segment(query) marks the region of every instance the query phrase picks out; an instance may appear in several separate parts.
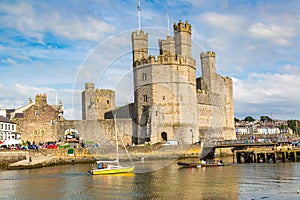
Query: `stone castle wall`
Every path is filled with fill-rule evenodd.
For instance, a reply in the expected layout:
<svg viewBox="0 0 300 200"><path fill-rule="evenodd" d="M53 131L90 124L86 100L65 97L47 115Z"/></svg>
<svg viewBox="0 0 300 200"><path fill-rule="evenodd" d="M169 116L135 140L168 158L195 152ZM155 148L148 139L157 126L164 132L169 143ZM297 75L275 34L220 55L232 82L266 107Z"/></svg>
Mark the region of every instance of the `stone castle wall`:
<svg viewBox="0 0 300 200"><path fill-rule="evenodd" d="M60 133L64 133L65 130L70 129L74 129L78 130L80 137L84 142L88 142L97 143L101 145L115 145L115 125L113 119L99 120L70 120L62 121L58 127ZM122 136L125 145L131 144L132 136L132 120L128 119L116 118L116 129L118 134L119 140L120 145Z"/></svg>

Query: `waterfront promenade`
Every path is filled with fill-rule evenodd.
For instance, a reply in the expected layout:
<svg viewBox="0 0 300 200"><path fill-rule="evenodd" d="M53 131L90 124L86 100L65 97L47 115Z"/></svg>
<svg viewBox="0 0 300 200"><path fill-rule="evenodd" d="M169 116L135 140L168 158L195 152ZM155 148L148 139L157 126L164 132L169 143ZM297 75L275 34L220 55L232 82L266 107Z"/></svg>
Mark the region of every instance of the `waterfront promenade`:
<svg viewBox="0 0 300 200"><path fill-rule="evenodd" d="M116 155L114 147L110 146L105 146L98 148L77 148L73 149L72 154L70 154L70 149L40 149L37 151L0 151L0 155L1 167L9 169L24 169L37 168L56 165L72 164L81 163L94 163L95 161L100 159L105 160L112 160L116 159ZM143 146L127 147L130 157L133 161L148 160L173 159L185 158L194 157L199 157L201 150L201 146L197 145L182 145L174 146L172 145L168 146L156 145L151 146ZM125 149L120 149L120 161L129 161L129 158L126 153Z"/></svg>
<svg viewBox="0 0 300 200"><path fill-rule="evenodd" d="M9 169L24 169L39 168L49 166L70 164L83 163L93 163L97 160L116 160L116 150L114 146L108 145L95 148L75 148L53 149L40 149L37 151L0 151L0 164L2 168ZM264 162L283 162L294 161L296 162L300 160L300 149L289 146L283 147L274 145L268 148L268 144L260 144L233 146L228 144L226 146L222 145L217 145L213 151L214 155L221 156L233 156L233 162L241 163L245 162L249 163ZM134 161L155 160L164 160L171 159L175 160L183 158L199 158L199 156L203 150L200 145L170 145L166 146L162 145L153 145L149 146L127 146L128 154L124 148L119 148L119 157L122 162Z"/></svg>

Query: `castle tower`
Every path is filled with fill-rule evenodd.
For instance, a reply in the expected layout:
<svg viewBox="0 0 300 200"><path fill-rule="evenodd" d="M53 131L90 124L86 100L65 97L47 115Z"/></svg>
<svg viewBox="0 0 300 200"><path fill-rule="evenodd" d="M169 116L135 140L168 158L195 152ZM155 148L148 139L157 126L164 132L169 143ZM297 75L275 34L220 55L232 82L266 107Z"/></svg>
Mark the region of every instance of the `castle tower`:
<svg viewBox="0 0 300 200"><path fill-rule="evenodd" d="M97 119L104 119L104 115L105 113L114 109L115 109L115 93L113 90L103 89L96 89L95 97L97 98L95 99L96 105L96 111Z"/></svg>
<svg viewBox="0 0 300 200"><path fill-rule="evenodd" d="M85 89L82 93L82 119L85 120L89 120L96 119L96 112L95 95L95 88L94 83L86 83L85 85Z"/></svg>
<svg viewBox="0 0 300 200"><path fill-rule="evenodd" d="M138 30L140 31L134 32L132 34L132 45L133 59L133 63L139 60L146 59L148 58L148 33L146 34L145 35L143 30Z"/></svg>
<svg viewBox="0 0 300 200"><path fill-rule="evenodd" d="M160 54L157 59L153 56L146 57L138 56L133 52L134 60L133 66L134 80L135 102L135 112L136 110L135 123L136 127L133 136L133 143L143 143L149 141L154 142L160 142L164 140L179 140L179 142L191 144L193 139L193 133L196 133L197 125L197 111L196 82L196 72L195 61L191 56L191 27L188 23L184 24L180 22L178 25L174 25L175 41L169 35L166 40L159 40ZM136 40L132 39L133 50L135 52ZM147 47L146 45L139 47L142 49ZM134 39L137 33L132 33Z"/></svg>
<svg viewBox="0 0 300 200"><path fill-rule="evenodd" d="M175 44L176 54L179 55L189 58L191 57L191 38L192 28L191 26L187 21L184 25L184 23L180 21L178 24L174 24L173 26L174 28Z"/></svg>
<svg viewBox="0 0 300 200"><path fill-rule="evenodd" d="M213 52L204 52L200 54L201 63L202 67L202 76L204 81L206 85L208 90L212 92L216 91L213 83L216 78L216 74L215 57L215 53Z"/></svg>

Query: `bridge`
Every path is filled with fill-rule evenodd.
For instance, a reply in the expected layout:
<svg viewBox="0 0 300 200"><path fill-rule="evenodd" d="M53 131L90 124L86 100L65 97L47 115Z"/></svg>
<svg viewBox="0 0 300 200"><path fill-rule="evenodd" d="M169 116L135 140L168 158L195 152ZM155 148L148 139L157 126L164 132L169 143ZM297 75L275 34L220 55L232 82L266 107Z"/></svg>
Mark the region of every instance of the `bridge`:
<svg viewBox="0 0 300 200"><path fill-rule="evenodd" d="M203 146L202 155L206 155L201 159L211 159L214 157L215 151L216 149L221 148L231 148L231 149L233 156L233 162L234 160L234 154L236 150L241 150L246 149L250 147L275 147L279 144L274 142L263 143L259 143L247 142L240 140L231 140L229 141L213 142L204 147Z"/></svg>

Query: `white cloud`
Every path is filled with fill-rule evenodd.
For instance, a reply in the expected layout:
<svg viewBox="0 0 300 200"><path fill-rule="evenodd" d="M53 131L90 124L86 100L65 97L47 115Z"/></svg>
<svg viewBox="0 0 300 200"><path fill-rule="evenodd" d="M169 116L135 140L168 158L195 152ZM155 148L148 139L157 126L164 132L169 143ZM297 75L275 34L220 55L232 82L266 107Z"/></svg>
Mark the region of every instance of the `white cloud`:
<svg viewBox="0 0 300 200"><path fill-rule="evenodd" d="M244 17L240 15L234 14L224 14L211 12L207 12L202 14L199 16L200 20L205 22L211 26L223 29L230 32L241 32L245 23Z"/></svg>
<svg viewBox="0 0 300 200"><path fill-rule="evenodd" d="M287 45L291 44L290 43L289 39L293 38L296 34L293 28L289 27L283 27L271 24L272 25L268 25L261 23L258 22L251 25L248 29L248 30L250 34L251 35L256 38L269 40L276 44L284 46Z"/></svg>
<svg viewBox="0 0 300 200"><path fill-rule="evenodd" d="M103 37L105 33L111 33L115 31L115 27L105 22L90 16L83 16L69 13L68 12L69 16L62 12L55 10L46 10L48 8L38 7L43 10L38 10L32 5L21 1L16 4L6 4L2 3L0 11L5 14L2 18L1 26L5 27L4 26L16 29L26 36L36 38L39 42L43 44L44 34L49 32L61 37L69 39L85 40L92 41L100 41ZM9 21L11 23L5 23Z"/></svg>
<svg viewBox="0 0 300 200"><path fill-rule="evenodd" d="M6 59L1 59L1 62L8 64L17 64L17 61L11 58L4 58Z"/></svg>
<svg viewBox="0 0 300 200"><path fill-rule="evenodd" d="M249 115L262 115L265 113L277 112L277 117L279 116L287 118L290 118L297 115L300 111L300 93L297 93L300 87L300 73L296 74L292 72L291 68L287 65L286 69L292 73L279 74L281 73L252 73L244 80L233 78L234 90L234 97L235 111L238 116L238 113L243 113L248 112ZM297 68L297 69L299 73L299 69Z"/></svg>
<svg viewBox="0 0 300 200"><path fill-rule="evenodd" d="M29 97L34 101L35 99L35 95L40 94L47 94L47 103L51 105L56 105L56 99L58 104L61 99L65 109L64 116L67 119L74 119L74 115L78 119L82 118L81 117L81 90L75 89L76 90L68 89L56 89L48 87L39 87L17 83L12 85L8 85L0 84L0 109L17 108L28 104Z"/></svg>

